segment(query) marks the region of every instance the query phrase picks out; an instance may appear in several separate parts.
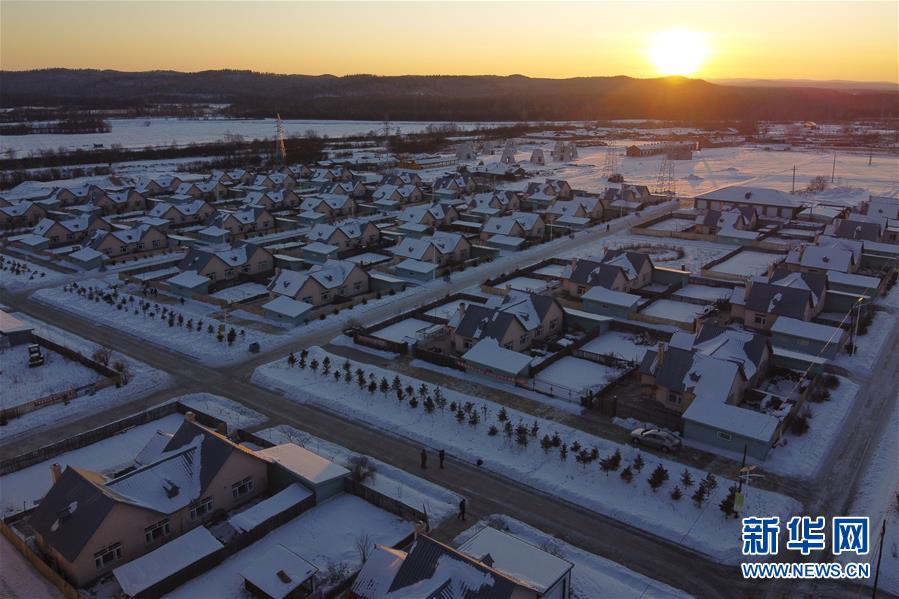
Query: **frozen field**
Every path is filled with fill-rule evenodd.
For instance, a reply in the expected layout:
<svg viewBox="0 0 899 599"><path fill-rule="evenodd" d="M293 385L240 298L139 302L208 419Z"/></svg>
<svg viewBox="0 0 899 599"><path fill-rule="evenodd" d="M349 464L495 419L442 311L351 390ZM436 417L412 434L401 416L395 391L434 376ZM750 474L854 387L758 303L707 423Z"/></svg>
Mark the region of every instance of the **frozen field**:
<svg viewBox="0 0 899 599"><path fill-rule="evenodd" d="M88 446L61 454L45 461L0 477L0 504L4 516L30 507L44 496L52 485L50 465L58 462L64 470L67 465L79 467L109 475L130 465L138 454L155 434L157 430L174 433L185 418L179 414L172 414L165 417L133 428Z"/></svg>
<svg viewBox="0 0 899 599"><path fill-rule="evenodd" d="M316 566L320 576L326 576L331 571L341 570L346 577L360 567L362 561L355 547L356 540L367 534L372 543L393 546L413 531L412 525L391 513L381 510L364 500L352 495L342 494L330 499L281 526L258 541L229 558L214 568L182 585L164 597L191 599L206 597L242 599L247 596L240 572L258 562L272 548L282 545Z"/></svg>
<svg viewBox="0 0 899 599"><path fill-rule="evenodd" d="M778 263L784 260L785 255L747 250L743 250L723 262L716 265L710 269L713 272L731 275L736 275L750 277L765 273L770 265Z"/></svg>
<svg viewBox="0 0 899 599"><path fill-rule="evenodd" d="M142 148L148 146L186 145L190 143L208 143L222 140L226 134L241 135L248 139L274 138L276 134L276 119L216 119L140 118L120 119L109 119L111 129L110 133L88 134L40 134L16 136L0 136L0 145L5 149L12 149L19 153L44 149L73 148L92 148L94 144L102 144L107 147L117 143L126 148ZM305 135L310 131L315 131L318 135L330 137L341 137L365 134L383 129L383 122L373 121L306 120L283 120L286 135ZM406 133L420 132L433 123L429 122L396 121L391 124ZM497 126L504 123L464 123L454 123L462 129Z"/></svg>
<svg viewBox="0 0 899 599"><path fill-rule="evenodd" d="M533 379L533 384L535 389L555 396L566 397L569 391L578 395L591 391L595 392L603 388L623 374L621 370L576 357L567 356L550 365ZM574 396L572 400L577 401L580 397Z"/></svg>
<svg viewBox="0 0 899 599"><path fill-rule="evenodd" d="M668 496L683 465L651 456L642 472L629 484L621 480L616 473L604 475L595 463L582 467L571 454L563 461L555 448L546 454L534 437L524 446L500 433L491 436L487 428L495 421L500 406L487 400L447 390L443 394L449 402L473 402L473 411L484 414L480 424L458 423L451 410L436 410L431 414L376 391L373 395L351 385L312 373L310 369L290 368L285 359L258 367L252 379L255 383L280 390L288 399L316 405L435 449L445 447L457 458L473 462L480 458L485 468L595 511L705 553L720 561L731 563L739 560L739 522L722 518L716 504L727 494L728 480L720 480L717 489L701 510L686 498L676 503ZM557 431L567 444L577 440L584 448L596 447L600 456L608 456L617 449L622 454L622 468L634 459L639 450L507 408L509 422L529 426L536 421L539 436ZM755 489L748 497L744 514L775 514L785 517L799 509L799 503L782 495ZM671 473L671 480L654 494L645 480L658 462ZM352 367L391 381L396 373L369 365L350 362ZM400 383L418 389L422 381L400 375ZM313 347L309 356L322 360L327 353ZM693 478L698 480L705 476L705 472L693 469ZM330 356L339 363L344 359Z"/></svg>

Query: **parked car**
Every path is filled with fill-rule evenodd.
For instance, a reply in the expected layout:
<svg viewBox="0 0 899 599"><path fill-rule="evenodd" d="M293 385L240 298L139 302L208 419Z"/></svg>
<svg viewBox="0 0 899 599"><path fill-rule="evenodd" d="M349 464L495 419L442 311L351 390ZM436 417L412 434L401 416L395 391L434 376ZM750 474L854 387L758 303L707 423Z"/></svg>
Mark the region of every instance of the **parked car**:
<svg viewBox="0 0 899 599"><path fill-rule="evenodd" d="M635 445L643 445L653 448L660 449L664 452L678 451L682 445L681 439L677 436L667 431L659 429L638 428L631 431L631 442Z"/></svg>

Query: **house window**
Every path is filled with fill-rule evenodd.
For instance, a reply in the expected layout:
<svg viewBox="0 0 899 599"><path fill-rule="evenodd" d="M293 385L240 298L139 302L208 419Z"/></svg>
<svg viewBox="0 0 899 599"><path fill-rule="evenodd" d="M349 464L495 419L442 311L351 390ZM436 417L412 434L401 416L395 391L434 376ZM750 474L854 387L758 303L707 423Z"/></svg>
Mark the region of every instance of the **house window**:
<svg viewBox="0 0 899 599"><path fill-rule="evenodd" d="M513 346L513 344L511 341L503 346L505 349L512 350Z"/></svg>
<svg viewBox="0 0 899 599"><path fill-rule="evenodd" d="M764 314L758 314L758 313L754 315L754 321L756 324L765 325L767 321L767 316Z"/></svg>
<svg viewBox="0 0 899 599"><path fill-rule="evenodd" d="M127 251L127 247L126 245L122 245L120 248L120 253L126 253Z"/></svg>
<svg viewBox="0 0 899 599"><path fill-rule="evenodd" d="M312 296L308 296L301 298L301 301L305 303L312 303Z"/></svg>
<svg viewBox="0 0 899 599"><path fill-rule="evenodd" d="M234 276L234 272L233 268L230 268L226 270L226 276L228 277L232 277Z"/></svg>
<svg viewBox="0 0 899 599"><path fill-rule="evenodd" d="M207 497L196 503L190 509L190 520L196 520L201 518L212 511L212 497Z"/></svg>
<svg viewBox="0 0 899 599"><path fill-rule="evenodd" d="M721 431L717 431L717 437L721 440L729 441L732 438L730 434L726 432Z"/></svg>
<svg viewBox="0 0 899 599"><path fill-rule="evenodd" d="M108 546L104 547L99 551L94 554L95 564L97 569L101 570L121 559L122 555L121 544L117 542Z"/></svg>
<svg viewBox="0 0 899 599"><path fill-rule="evenodd" d="M676 405L680 405L682 402L682 398L680 395L673 393L669 393L668 397L668 401Z"/></svg>
<svg viewBox="0 0 899 599"><path fill-rule="evenodd" d="M144 249L145 244L142 242L141 241L138 245L138 249Z"/></svg>
<svg viewBox="0 0 899 599"><path fill-rule="evenodd" d="M466 339L464 342L464 347L467 349L471 348L473 344L471 340L470 339Z"/></svg>
<svg viewBox="0 0 899 599"><path fill-rule="evenodd" d="M145 540L147 544L151 544L164 537L169 536L170 532L169 519L164 519L146 528L145 529Z"/></svg>
<svg viewBox="0 0 899 599"><path fill-rule="evenodd" d="M321 294L322 301L329 301L330 297L330 292L328 291L326 291Z"/></svg>
<svg viewBox="0 0 899 599"><path fill-rule="evenodd" d="M520 336L520 344L524 345L525 344L526 344L528 340L528 336L527 334Z"/></svg>
<svg viewBox="0 0 899 599"><path fill-rule="evenodd" d="M556 329L558 326L558 319L556 318L551 320L549 326L551 330L554 329Z"/></svg>
<svg viewBox="0 0 899 599"><path fill-rule="evenodd" d="M232 495L235 500L251 492L254 488L254 484L252 476L250 476L232 485Z"/></svg>
<svg viewBox="0 0 899 599"><path fill-rule="evenodd" d="M362 286L362 282L360 281L358 281L353 284L353 288L356 292L360 291L360 290Z"/></svg>
<svg viewBox="0 0 899 599"><path fill-rule="evenodd" d="M584 286L578 286L577 289L577 294L580 295L584 294L586 290Z"/></svg>

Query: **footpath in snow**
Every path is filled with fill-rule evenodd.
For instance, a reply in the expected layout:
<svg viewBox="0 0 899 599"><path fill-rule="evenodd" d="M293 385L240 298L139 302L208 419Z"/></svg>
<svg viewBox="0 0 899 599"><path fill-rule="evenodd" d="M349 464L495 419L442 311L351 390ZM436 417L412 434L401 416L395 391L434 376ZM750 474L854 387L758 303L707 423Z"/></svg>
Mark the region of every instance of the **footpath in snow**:
<svg viewBox="0 0 899 599"><path fill-rule="evenodd" d="M426 390L425 399L420 399L421 381L368 365L349 362L349 382L344 380L344 359L314 347L309 351L306 368L291 367L286 358L257 368L252 381L281 392L289 399L317 405L435 449L444 448L455 457L481 463L483 467L530 486L690 548L727 564L740 561L740 529L738 520L725 518L719 507L733 481L720 480L699 508L690 499L707 473L648 455L639 455L645 464L639 472L634 463L640 451L478 398L451 391L442 391L445 407L429 405L433 390ZM743 515L778 515L785 518L799 511L801 505L789 497L753 488L746 499ZM621 458L619 468L606 474L599 467L602 458L611 457L617 449ZM669 476L654 493L647 481L658 465ZM401 402L392 388L381 392L381 378L390 386L396 377L404 394ZM689 472L694 483L684 490L680 478L684 469ZM323 376L321 365L327 356L331 362L330 374ZM677 502L670 496L676 484L684 494ZM634 476L628 483L620 475L627 467ZM359 386L356 370L361 368L366 384ZM558 433L559 448L553 445L551 437ZM406 388L410 386L415 397L412 401ZM312 372L312 361L317 361L318 371ZM335 382L334 371L340 371L340 380ZM506 414L506 421L500 421L500 414Z"/></svg>

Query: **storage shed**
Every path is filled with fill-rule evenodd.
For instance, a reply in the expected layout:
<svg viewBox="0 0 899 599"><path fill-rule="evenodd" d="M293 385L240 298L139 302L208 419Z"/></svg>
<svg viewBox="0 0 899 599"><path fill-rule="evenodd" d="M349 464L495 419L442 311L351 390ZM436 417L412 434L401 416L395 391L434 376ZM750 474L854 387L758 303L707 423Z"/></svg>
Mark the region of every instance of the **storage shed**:
<svg viewBox="0 0 899 599"><path fill-rule="evenodd" d="M298 482L315 493L316 504L344 491L344 479L348 477L349 470L291 442L256 451L256 455L265 459L272 464L269 474L269 480L276 489Z"/></svg>

